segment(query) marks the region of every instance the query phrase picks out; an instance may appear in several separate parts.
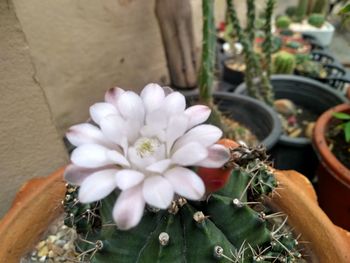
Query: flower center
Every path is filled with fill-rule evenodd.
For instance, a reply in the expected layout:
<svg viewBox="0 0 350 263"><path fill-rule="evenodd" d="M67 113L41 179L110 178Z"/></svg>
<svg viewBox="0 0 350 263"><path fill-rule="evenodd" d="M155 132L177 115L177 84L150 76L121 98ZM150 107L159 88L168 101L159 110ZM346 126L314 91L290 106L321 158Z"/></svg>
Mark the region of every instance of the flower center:
<svg viewBox="0 0 350 263"><path fill-rule="evenodd" d="M141 158L148 157L152 155L156 152L160 145L160 141L158 139L154 138L141 137L136 141L134 145L136 150L138 154Z"/></svg>

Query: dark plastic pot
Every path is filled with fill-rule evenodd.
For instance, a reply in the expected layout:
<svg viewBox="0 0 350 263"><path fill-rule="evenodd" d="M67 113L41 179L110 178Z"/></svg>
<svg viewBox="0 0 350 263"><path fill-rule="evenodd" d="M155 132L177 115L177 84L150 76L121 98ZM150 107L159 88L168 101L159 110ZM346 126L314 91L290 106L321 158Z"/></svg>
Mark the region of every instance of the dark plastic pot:
<svg viewBox="0 0 350 263"><path fill-rule="evenodd" d="M274 89L276 99L286 98L316 114L320 115L328 109L338 104L345 102L346 98L340 93L321 83L311 79L303 77L290 75L275 75L270 78ZM313 179L318 162L318 160L311 146L311 141L307 138L292 138L285 135L282 135L275 147L271 150L271 154L274 161L274 166L279 169L294 169L306 175L309 179ZM246 87L243 82L236 90L235 93L240 94L246 94Z"/></svg>
<svg viewBox="0 0 350 263"><path fill-rule="evenodd" d="M276 112L272 109L261 102L243 95L233 94L222 92L214 92L214 100L216 104L225 115L230 116L235 120L251 130L257 137L262 144L265 145L268 150L272 148L277 142L282 132L280 120ZM186 94L186 98L189 104L190 103L198 100L198 93Z"/></svg>
<svg viewBox="0 0 350 263"><path fill-rule="evenodd" d="M320 160L320 164L317 170L318 182L317 192L320 205L328 215L334 223L350 231L350 170L339 161L329 148L325 136L328 132L328 128L334 112L344 112L350 114L350 104L341 104L323 113L316 122L315 129L312 142L315 150Z"/></svg>
<svg viewBox="0 0 350 263"><path fill-rule="evenodd" d="M228 58L230 59L226 59L223 63L223 66L222 79L226 82L230 83L234 88L231 92L241 83L244 81L244 75L245 75L243 71L234 70L227 66L227 64L233 58Z"/></svg>

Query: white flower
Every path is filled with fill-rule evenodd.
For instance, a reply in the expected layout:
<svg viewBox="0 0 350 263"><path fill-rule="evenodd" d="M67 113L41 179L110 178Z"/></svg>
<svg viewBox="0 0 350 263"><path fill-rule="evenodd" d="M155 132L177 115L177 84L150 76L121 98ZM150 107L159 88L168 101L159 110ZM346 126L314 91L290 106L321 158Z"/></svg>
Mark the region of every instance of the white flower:
<svg viewBox="0 0 350 263"><path fill-rule="evenodd" d="M118 187L121 191L113 210L113 217L119 229L128 229L137 225L142 217L146 203L160 209L167 209L176 194L191 200L198 200L202 198L205 192L205 186L200 177L186 166L220 167L228 160L229 156L227 149L223 146L215 144L222 135L222 131L215 126L202 124L210 116L210 110L207 106L197 105L185 109L186 105L184 96L179 91L166 94L166 90L155 84L148 84L142 91L140 96L133 92L115 88L108 91L105 96L105 102L97 103L90 107L90 115L96 125L85 123L72 126L66 134L69 141L77 147L71 155L72 164L68 166L65 172L65 178L68 182L80 186L79 195L79 200L84 203L93 202L104 198Z"/></svg>

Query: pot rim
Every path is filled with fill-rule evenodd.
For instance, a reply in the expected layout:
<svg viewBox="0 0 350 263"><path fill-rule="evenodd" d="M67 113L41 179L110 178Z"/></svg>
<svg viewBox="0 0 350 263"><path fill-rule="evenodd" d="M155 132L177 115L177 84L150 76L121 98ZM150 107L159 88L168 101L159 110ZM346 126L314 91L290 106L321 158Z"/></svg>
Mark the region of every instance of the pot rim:
<svg viewBox="0 0 350 263"><path fill-rule="evenodd" d="M264 103L256 99L243 95L229 92L219 91L214 91L212 96L219 98L228 100L232 100L232 98L247 102L248 103L254 104L258 107L263 110L270 115L272 123L272 127L270 132L268 136L263 139L260 143L265 145L268 150L272 149L272 148L279 140L282 134L282 126L279 118L275 110L268 106ZM190 97L194 97L199 95L198 92L190 92L185 95L186 98Z"/></svg>
<svg viewBox="0 0 350 263"><path fill-rule="evenodd" d="M325 112L320 116L316 122L315 126L312 140L312 144L321 162L330 173L333 176L348 187L350 187L350 170L342 164L330 150L327 143L325 136L331 119L334 112L350 112L350 104L344 103L331 108Z"/></svg>

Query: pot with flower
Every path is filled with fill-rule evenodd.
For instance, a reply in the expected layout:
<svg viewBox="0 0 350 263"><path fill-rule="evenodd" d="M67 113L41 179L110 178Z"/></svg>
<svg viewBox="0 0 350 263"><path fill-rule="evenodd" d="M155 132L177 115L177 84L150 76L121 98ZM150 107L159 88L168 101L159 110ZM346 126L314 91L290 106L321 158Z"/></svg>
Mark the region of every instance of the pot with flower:
<svg viewBox="0 0 350 263"><path fill-rule="evenodd" d="M67 137L76 147L71 156L72 163L65 168L64 177L70 184L65 186L62 169L46 179L37 179L23 187L9 212L2 220L0 226L0 260L7 263L19 262L21 257L37 242L51 220L62 212L62 204L66 213L65 224L77 230L76 252L64 260L75 262L204 262L251 262L255 261L276 262L307 260L311 262L348 262L350 257L349 236L331 222L318 206L311 184L300 174L291 171L277 172L267 165L265 150L259 147L251 148L229 140L218 140L223 133L218 127L202 123L209 117L210 109L205 105L196 105L185 109L185 97L177 92L170 93L154 83L146 86L139 96L132 92L116 88L106 92L105 101L91 106L90 113L93 123L76 124L68 130ZM50 252L41 255L40 260L50 259Z"/></svg>
<svg viewBox="0 0 350 263"><path fill-rule="evenodd" d="M320 164L317 171L318 178L318 193L320 205L332 220L332 221L348 230L350 229L350 174L349 154L350 144L350 108L349 104L341 104L326 111L317 120L313 137L313 146L320 160Z"/></svg>

